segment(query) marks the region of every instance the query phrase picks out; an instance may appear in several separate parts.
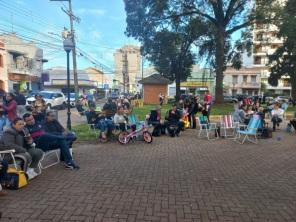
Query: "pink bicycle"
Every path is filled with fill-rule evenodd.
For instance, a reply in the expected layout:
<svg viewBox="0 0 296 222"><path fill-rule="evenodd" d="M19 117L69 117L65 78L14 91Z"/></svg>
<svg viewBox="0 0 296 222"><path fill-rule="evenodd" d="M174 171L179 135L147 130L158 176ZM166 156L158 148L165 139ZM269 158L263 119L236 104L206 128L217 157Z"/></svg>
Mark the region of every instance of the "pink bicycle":
<svg viewBox="0 0 296 222"><path fill-rule="evenodd" d="M152 136L148 130L143 124L142 127L140 129L129 132L125 131L126 132L121 132L118 137L118 139L119 143L124 144L126 144L130 142L131 141L135 142L140 135L142 135L145 142L148 143L152 143L153 139Z"/></svg>

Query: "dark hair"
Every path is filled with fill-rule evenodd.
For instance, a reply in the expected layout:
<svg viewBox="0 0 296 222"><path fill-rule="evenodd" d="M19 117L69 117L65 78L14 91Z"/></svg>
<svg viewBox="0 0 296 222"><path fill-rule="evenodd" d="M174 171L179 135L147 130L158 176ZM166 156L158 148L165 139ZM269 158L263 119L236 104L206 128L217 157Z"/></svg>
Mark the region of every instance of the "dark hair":
<svg viewBox="0 0 296 222"><path fill-rule="evenodd" d="M48 116L52 113L55 113L52 111L48 111L46 114L46 116Z"/></svg>
<svg viewBox="0 0 296 222"><path fill-rule="evenodd" d="M23 120L22 118L18 117L16 118L12 121L11 125L15 125L18 121Z"/></svg>
<svg viewBox="0 0 296 222"><path fill-rule="evenodd" d="M12 97L14 100L15 96L14 94L10 92L11 93L7 93L6 95Z"/></svg>
<svg viewBox="0 0 296 222"><path fill-rule="evenodd" d="M31 113L25 113L23 116L23 118L24 120L32 115Z"/></svg>

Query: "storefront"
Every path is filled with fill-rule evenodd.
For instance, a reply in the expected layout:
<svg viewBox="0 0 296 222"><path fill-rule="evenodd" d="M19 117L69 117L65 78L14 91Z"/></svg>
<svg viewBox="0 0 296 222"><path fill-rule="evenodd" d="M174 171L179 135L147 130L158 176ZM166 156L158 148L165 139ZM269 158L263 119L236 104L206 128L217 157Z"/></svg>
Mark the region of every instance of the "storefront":
<svg viewBox="0 0 296 222"><path fill-rule="evenodd" d="M42 86L40 78L36 76L32 76L24 74L21 74L9 73L8 77L9 81L9 90L24 92L31 90L35 91L37 90L41 90Z"/></svg>

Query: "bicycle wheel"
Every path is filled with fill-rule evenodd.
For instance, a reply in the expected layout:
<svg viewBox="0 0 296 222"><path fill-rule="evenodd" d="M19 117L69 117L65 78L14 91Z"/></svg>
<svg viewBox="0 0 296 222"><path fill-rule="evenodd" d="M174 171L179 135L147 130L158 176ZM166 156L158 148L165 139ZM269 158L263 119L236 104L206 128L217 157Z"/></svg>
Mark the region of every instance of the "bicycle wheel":
<svg viewBox="0 0 296 222"><path fill-rule="evenodd" d="M123 144L127 144L130 140L130 137L128 137L128 132L122 132L118 135L118 139L119 143Z"/></svg>
<svg viewBox="0 0 296 222"><path fill-rule="evenodd" d="M143 137L145 142L148 143L152 143L153 139L152 135L147 131L145 132L143 132Z"/></svg>

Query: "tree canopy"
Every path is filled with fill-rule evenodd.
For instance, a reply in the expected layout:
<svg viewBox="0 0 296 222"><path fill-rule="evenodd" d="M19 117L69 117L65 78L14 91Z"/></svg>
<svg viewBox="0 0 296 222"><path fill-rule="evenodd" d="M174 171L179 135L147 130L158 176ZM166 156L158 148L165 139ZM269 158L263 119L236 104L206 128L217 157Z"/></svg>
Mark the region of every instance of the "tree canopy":
<svg viewBox="0 0 296 222"><path fill-rule="evenodd" d="M283 39L283 45L277 49L273 55L269 56L269 65L271 65L271 71L270 76L268 80L271 85L277 86L279 80L283 76L288 76L292 87L292 96L295 101L296 99L296 0L288 0L285 7L278 14L278 18L279 18L275 24L279 27L278 38Z"/></svg>
<svg viewBox="0 0 296 222"><path fill-rule="evenodd" d="M261 12L270 12L270 6L273 0L256 0L256 11L252 0L135 0L124 0L127 17L127 23L126 34L135 38L143 44L143 52L148 55L151 54L149 58L159 69L163 70L162 74L175 79L178 89L178 75L172 75L172 69L175 74L182 73L180 79L185 79L190 69L191 62L194 58L206 61L208 65L215 69L216 75L216 102L223 102L223 74L227 64L231 63L234 67L239 68L242 62L242 52L251 49L251 32L243 32L241 38L237 41L233 43L233 33L249 27L256 21L266 21L268 17ZM182 72L181 67L188 71ZM163 54L165 58L160 58ZM170 65L165 70L164 67ZM179 67L174 71L174 67ZM175 66L176 62L179 66ZM168 56L170 52L172 55Z"/></svg>

